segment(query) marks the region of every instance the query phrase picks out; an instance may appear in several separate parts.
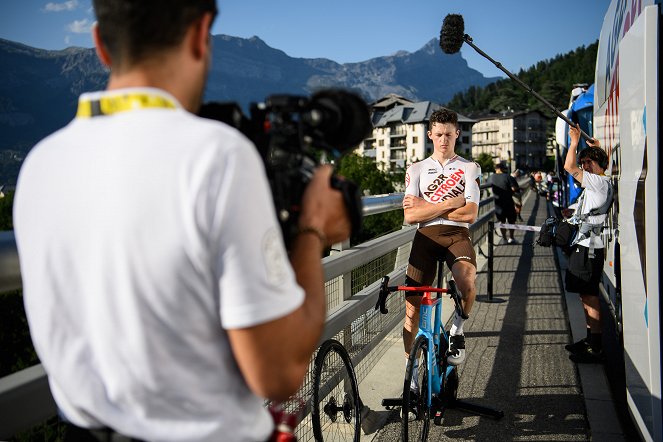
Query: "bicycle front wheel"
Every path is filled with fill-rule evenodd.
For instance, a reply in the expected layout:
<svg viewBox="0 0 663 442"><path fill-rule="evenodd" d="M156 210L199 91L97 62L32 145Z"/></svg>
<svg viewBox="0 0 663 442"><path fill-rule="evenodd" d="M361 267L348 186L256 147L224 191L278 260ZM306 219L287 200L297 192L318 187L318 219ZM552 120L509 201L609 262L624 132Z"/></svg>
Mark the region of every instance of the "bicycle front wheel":
<svg viewBox="0 0 663 442"><path fill-rule="evenodd" d="M428 397L428 387L429 379L428 364L429 360L428 355L428 340L423 336L419 336L416 340L410 352L404 383L402 413L402 437L404 441L426 441L430 423L430 407Z"/></svg>
<svg viewBox="0 0 663 442"><path fill-rule="evenodd" d="M327 340L321 345L314 362L313 385L313 400L311 416L314 436L316 441L360 441L360 409L361 405L357 383L351 359L344 346L336 340Z"/></svg>

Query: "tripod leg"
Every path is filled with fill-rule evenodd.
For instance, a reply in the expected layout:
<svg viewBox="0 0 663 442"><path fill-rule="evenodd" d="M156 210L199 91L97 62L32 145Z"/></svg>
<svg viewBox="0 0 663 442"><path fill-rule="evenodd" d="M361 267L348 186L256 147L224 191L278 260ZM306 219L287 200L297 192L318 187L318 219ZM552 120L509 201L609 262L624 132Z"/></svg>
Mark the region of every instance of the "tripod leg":
<svg viewBox="0 0 663 442"><path fill-rule="evenodd" d="M503 411L480 405L468 402L461 400L457 400L451 404L450 403L450 407L460 409L471 413L485 416L493 418L498 420L505 416Z"/></svg>

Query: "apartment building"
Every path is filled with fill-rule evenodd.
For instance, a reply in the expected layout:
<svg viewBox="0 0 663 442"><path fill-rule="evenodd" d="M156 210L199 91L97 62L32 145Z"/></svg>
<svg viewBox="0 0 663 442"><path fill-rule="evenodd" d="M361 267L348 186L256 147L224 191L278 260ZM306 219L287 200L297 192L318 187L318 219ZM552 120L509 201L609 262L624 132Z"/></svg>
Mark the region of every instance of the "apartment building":
<svg viewBox="0 0 663 442"><path fill-rule="evenodd" d="M541 111L525 111L521 112L505 112L497 116L493 115L477 118L472 130L472 157L476 158L483 153L491 155L495 163L503 162L509 165L512 170L516 168L527 170L540 169L544 166L546 159L547 138L546 133L546 122L547 118Z"/></svg>
<svg viewBox="0 0 663 442"><path fill-rule="evenodd" d="M357 154L376 159L376 163L382 171L404 169L414 162L422 160L433 153L433 144L427 135L430 114L443 106L429 101L413 102L405 98L391 94L371 104L372 110L373 131L369 138L365 139L356 150ZM459 114L459 124L461 131L456 147L456 152L466 155L470 155L472 151L472 125L476 121Z"/></svg>

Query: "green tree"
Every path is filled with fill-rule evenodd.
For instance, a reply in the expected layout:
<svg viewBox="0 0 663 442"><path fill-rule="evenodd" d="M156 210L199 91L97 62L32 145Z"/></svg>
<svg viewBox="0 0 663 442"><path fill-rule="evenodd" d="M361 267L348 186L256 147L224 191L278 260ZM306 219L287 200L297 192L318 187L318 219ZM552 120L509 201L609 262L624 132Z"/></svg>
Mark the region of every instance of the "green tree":
<svg viewBox="0 0 663 442"><path fill-rule="evenodd" d="M495 171L494 164L493 160L490 154L486 153L482 153L474 160L479 164L481 168L481 173L489 173Z"/></svg>
<svg viewBox="0 0 663 442"><path fill-rule="evenodd" d="M391 175L379 170L372 159L353 154L342 157L337 168L337 174L351 180L357 184L364 195L376 195L392 193L395 191L395 183L402 182L402 173L396 173ZM403 213L399 209L385 213L373 215L364 218L362 231L352 236L350 244L357 244L399 229L403 223Z"/></svg>

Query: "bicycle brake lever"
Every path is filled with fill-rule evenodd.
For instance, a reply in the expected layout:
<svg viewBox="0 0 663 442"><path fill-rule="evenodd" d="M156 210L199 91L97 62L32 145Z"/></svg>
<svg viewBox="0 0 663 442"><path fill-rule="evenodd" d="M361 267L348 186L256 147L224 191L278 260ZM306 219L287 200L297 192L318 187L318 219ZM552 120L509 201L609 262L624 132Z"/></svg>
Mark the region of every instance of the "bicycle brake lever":
<svg viewBox="0 0 663 442"><path fill-rule="evenodd" d="M387 314L388 310L386 307L386 299L389 293L389 289L388 285L389 281L389 276L386 275L382 278L378 300L375 306L375 310L379 309L382 314Z"/></svg>
<svg viewBox="0 0 663 442"><path fill-rule="evenodd" d="M464 311L462 307L461 301L461 297L456 284L454 280L449 280L448 285L450 292L455 304L455 309L458 315L463 319L468 319L469 317Z"/></svg>

